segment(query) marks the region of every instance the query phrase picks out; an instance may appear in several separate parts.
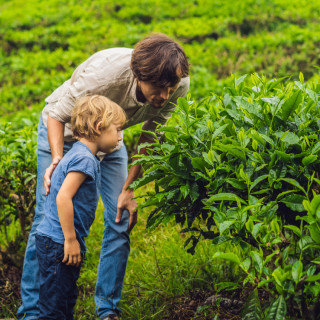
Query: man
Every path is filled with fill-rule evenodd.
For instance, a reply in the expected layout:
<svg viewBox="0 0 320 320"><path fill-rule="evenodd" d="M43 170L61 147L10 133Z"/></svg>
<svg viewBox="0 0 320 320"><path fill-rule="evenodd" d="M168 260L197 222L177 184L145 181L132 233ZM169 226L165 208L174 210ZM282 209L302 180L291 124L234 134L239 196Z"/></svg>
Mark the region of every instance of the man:
<svg viewBox="0 0 320 320"><path fill-rule="evenodd" d="M143 130L154 131L158 123L164 124L169 117L178 98L185 96L189 88L189 67L186 56L181 46L163 34L154 34L138 42L134 49L122 48L107 49L96 53L78 67L69 79L48 97L39 122L37 147L38 179L36 197L37 201L34 220L29 236L25 257L21 286L22 305L18 311L18 319L30 320L38 318L39 270L35 252L35 236L36 229L44 214L43 210L45 198L50 189L50 178L53 171L63 156L71 147L74 142L70 128L71 111L77 98L86 95L97 94L105 96L120 105L126 113L128 120L124 128L143 122ZM99 264L95 297L97 319L116 319L120 311L118 305L121 295L123 281L130 249L129 233L137 222L137 213L133 190L126 188L139 176L140 165L132 166L127 173L127 153L124 145L119 145L114 152L107 154L100 154L101 164L101 197L104 204L104 214L105 226ZM138 143L152 142L152 134L141 133ZM44 185L41 178L44 177Z"/></svg>

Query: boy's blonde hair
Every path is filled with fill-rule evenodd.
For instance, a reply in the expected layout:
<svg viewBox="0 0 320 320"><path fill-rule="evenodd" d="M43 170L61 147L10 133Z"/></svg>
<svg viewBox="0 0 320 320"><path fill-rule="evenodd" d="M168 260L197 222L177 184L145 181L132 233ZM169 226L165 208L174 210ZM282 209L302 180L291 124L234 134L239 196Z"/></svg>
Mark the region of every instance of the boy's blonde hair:
<svg viewBox="0 0 320 320"><path fill-rule="evenodd" d="M110 125L112 123L120 124L122 127L126 121L126 117L125 113L121 107L117 104L109 99L103 96L99 95L93 95L91 96L85 96L77 100L75 106L72 110L71 115L71 123L73 135L76 139L85 138L91 141L95 139L95 137L99 136L99 133L96 128L98 123L101 121L102 123L99 129L107 129Z"/></svg>

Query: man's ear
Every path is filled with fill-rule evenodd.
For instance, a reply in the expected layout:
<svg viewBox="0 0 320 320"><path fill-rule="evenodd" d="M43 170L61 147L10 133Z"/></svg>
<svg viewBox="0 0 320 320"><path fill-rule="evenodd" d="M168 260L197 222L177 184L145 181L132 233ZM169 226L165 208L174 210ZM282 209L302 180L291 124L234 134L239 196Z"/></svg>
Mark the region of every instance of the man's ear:
<svg viewBox="0 0 320 320"><path fill-rule="evenodd" d="M100 121L96 124L96 128L95 128L98 133L101 134L101 131L102 121Z"/></svg>

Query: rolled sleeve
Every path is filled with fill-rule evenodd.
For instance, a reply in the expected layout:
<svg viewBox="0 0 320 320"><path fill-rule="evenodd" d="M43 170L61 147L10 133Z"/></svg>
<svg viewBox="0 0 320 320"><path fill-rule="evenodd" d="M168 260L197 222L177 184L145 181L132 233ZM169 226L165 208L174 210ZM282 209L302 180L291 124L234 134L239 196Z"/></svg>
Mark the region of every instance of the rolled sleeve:
<svg viewBox="0 0 320 320"><path fill-rule="evenodd" d="M82 154L78 154L69 164L66 170L66 174L67 174L71 172L81 172L87 175L90 179L94 180L96 177L95 178L96 165L95 160L89 157Z"/></svg>
<svg viewBox="0 0 320 320"><path fill-rule="evenodd" d="M160 112L153 117L144 122L142 129L148 131L152 131L153 133L158 125L158 124L165 125L167 121L171 116L171 112L176 108L177 101L179 97L185 97L189 89L190 82L190 78L186 76L186 78L181 79L180 85L177 89L173 94L170 99L164 107L162 108ZM145 132L144 131L143 135L151 139L154 137L150 134Z"/></svg>

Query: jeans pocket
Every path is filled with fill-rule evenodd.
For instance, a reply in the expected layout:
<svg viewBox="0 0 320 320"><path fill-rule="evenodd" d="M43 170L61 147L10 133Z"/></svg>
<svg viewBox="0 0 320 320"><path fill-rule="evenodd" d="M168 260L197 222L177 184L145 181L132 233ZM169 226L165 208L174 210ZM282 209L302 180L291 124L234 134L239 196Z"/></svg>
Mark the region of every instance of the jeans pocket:
<svg viewBox="0 0 320 320"><path fill-rule="evenodd" d="M56 243L55 250L55 258L57 263L61 263L64 257L64 245Z"/></svg>

